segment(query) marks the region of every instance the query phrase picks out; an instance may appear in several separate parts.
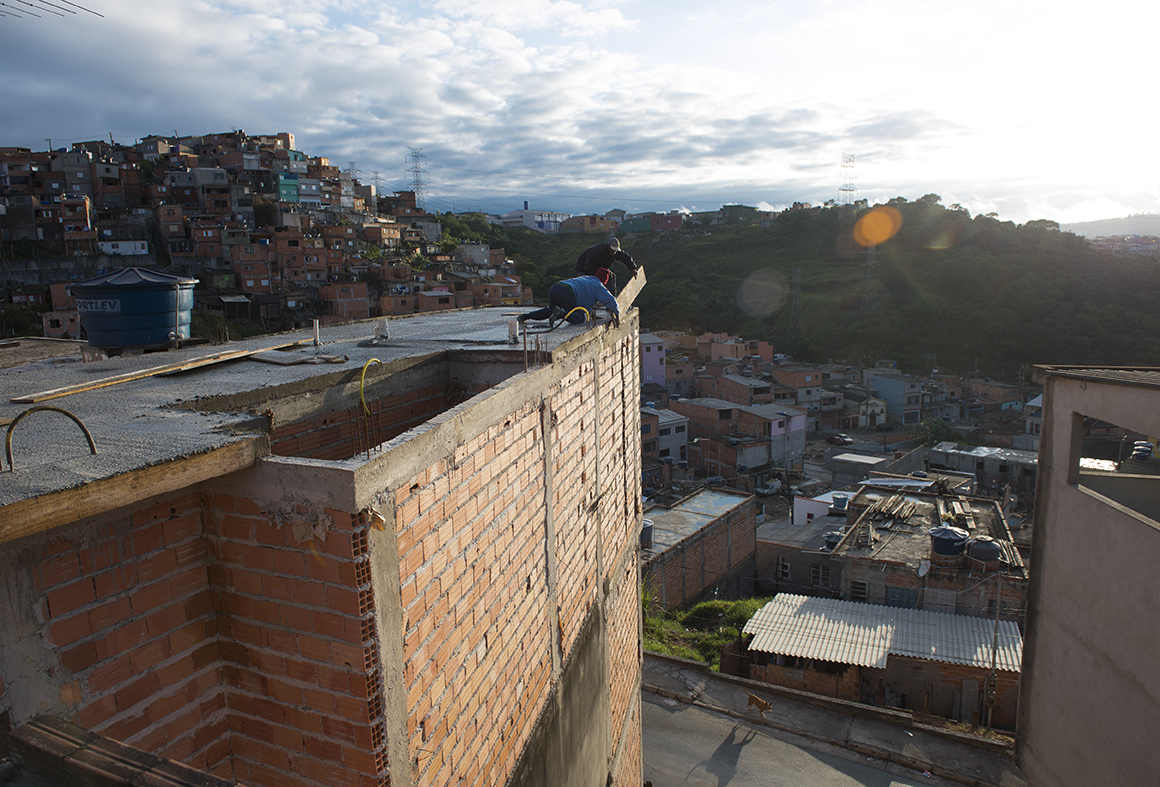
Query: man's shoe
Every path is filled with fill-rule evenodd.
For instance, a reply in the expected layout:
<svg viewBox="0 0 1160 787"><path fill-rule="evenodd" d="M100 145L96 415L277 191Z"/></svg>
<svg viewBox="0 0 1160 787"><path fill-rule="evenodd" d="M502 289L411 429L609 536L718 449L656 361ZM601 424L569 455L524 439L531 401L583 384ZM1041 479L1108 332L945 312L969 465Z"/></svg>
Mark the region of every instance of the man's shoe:
<svg viewBox="0 0 1160 787"><path fill-rule="evenodd" d="M559 323L563 320L566 314L562 308L555 305L549 318L549 325L550 329L554 328Z"/></svg>
<svg viewBox="0 0 1160 787"><path fill-rule="evenodd" d="M522 314L517 317L517 321L520 323L525 323L528 318L527 314Z"/></svg>

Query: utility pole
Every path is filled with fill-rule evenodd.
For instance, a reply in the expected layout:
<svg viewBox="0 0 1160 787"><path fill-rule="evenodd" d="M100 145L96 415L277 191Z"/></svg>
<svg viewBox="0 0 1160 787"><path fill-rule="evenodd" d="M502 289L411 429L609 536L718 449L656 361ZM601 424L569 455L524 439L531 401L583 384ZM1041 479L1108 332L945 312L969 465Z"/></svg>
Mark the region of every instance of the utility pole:
<svg viewBox="0 0 1160 787"><path fill-rule="evenodd" d="M998 630L1001 606L1002 580L1002 573L998 572L996 576L997 582L997 594L995 602L995 614L991 655L991 666L986 682L984 697L985 709L985 726L990 728L992 724L993 709L996 702L997 675L996 675Z"/></svg>

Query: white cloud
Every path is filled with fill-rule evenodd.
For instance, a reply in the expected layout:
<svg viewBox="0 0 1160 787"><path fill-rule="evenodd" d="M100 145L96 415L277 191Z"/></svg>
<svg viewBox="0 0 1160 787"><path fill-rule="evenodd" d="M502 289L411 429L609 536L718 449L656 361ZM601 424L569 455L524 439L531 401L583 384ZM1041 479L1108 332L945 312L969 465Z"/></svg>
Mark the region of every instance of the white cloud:
<svg viewBox="0 0 1160 787"><path fill-rule="evenodd" d="M0 25L0 81L5 85L0 145L41 146L47 136L57 145L114 134L124 143L149 133L204 133L236 127L255 133L294 131L301 149L396 177L387 187L405 187L402 163L408 146L422 147L432 182L454 195L478 194L582 212L635 201L653 209L720 201L775 204L836 198L842 152L855 153L861 195L955 194L976 213L989 205L1005 218L1100 218L1096 211L1160 209L1160 171L1151 149L1156 110L1140 89L1152 72L1147 32L1160 20L1160 4L1136 5L1110 0L1096 7L1060 0L1046 15L1039 7L986 0L969 7L901 0L808 4L722 2L690 12L653 0L585 3L551 0L380 2L373 0L96 1L105 17Z"/></svg>

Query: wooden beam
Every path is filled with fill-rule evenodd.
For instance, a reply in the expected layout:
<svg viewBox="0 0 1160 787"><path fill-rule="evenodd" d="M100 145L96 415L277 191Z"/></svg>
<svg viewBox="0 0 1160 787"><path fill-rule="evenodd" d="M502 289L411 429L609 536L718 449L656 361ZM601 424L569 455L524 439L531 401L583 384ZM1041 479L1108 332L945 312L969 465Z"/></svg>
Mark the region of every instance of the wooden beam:
<svg viewBox="0 0 1160 787"><path fill-rule="evenodd" d="M0 508L0 543L35 534L136 503L154 496L175 491L255 465L260 457L266 454L266 436L258 436L237 441L223 447L94 481L75 487L11 503Z"/></svg>
<svg viewBox="0 0 1160 787"><path fill-rule="evenodd" d="M179 363L165 365L127 373L33 394L11 398L9 402L20 404L34 404L52 399L144 378L178 373L231 360L244 358L267 351L287 349L297 346L300 342L291 343L251 350L226 351Z"/></svg>

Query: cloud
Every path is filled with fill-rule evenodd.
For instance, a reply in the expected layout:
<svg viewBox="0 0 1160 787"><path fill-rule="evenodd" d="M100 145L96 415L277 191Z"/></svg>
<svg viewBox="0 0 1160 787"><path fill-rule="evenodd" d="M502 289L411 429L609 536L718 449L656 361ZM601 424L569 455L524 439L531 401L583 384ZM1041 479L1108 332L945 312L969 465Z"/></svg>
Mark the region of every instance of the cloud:
<svg viewBox="0 0 1160 787"><path fill-rule="evenodd" d="M592 211L598 198L655 207L731 202L820 202L837 196L842 152L856 153L860 193L917 196L930 192L971 195L957 201L994 205L1021 221L1038 209L1070 216L1120 205L1134 211L1160 209L1159 172L1135 122L1114 128L1099 112L1067 124L1054 85L952 65L933 30L977 26L971 15L898 0L791 8L727 2L686 14L653 0L626 3L535 0L382 2L378 0L96 0L105 20L73 18L16 27L0 21L0 81L4 86L0 144L40 147L109 136L126 143L150 133L203 133L243 127L248 133L294 132L302 150L387 174L387 188L407 186L404 160L409 147L422 148L431 184L450 197L485 196L510 209L526 199L554 209ZM1011 11L1002 40L1024 40L1030 62L1047 63L1040 39L1028 35L1035 16ZM1115 99L1114 57L1105 65L1092 54L1084 78ZM874 47L859 60L835 57L850 30ZM1065 188L1056 185L1052 167L1072 171L1077 182ZM1074 151L1075 164L1060 161L1060 151ZM1137 94L1131 118L1143 118ZM998 14L998 0L980 0ZM1013 53L1003 67L1018 67Z"/></svg>

